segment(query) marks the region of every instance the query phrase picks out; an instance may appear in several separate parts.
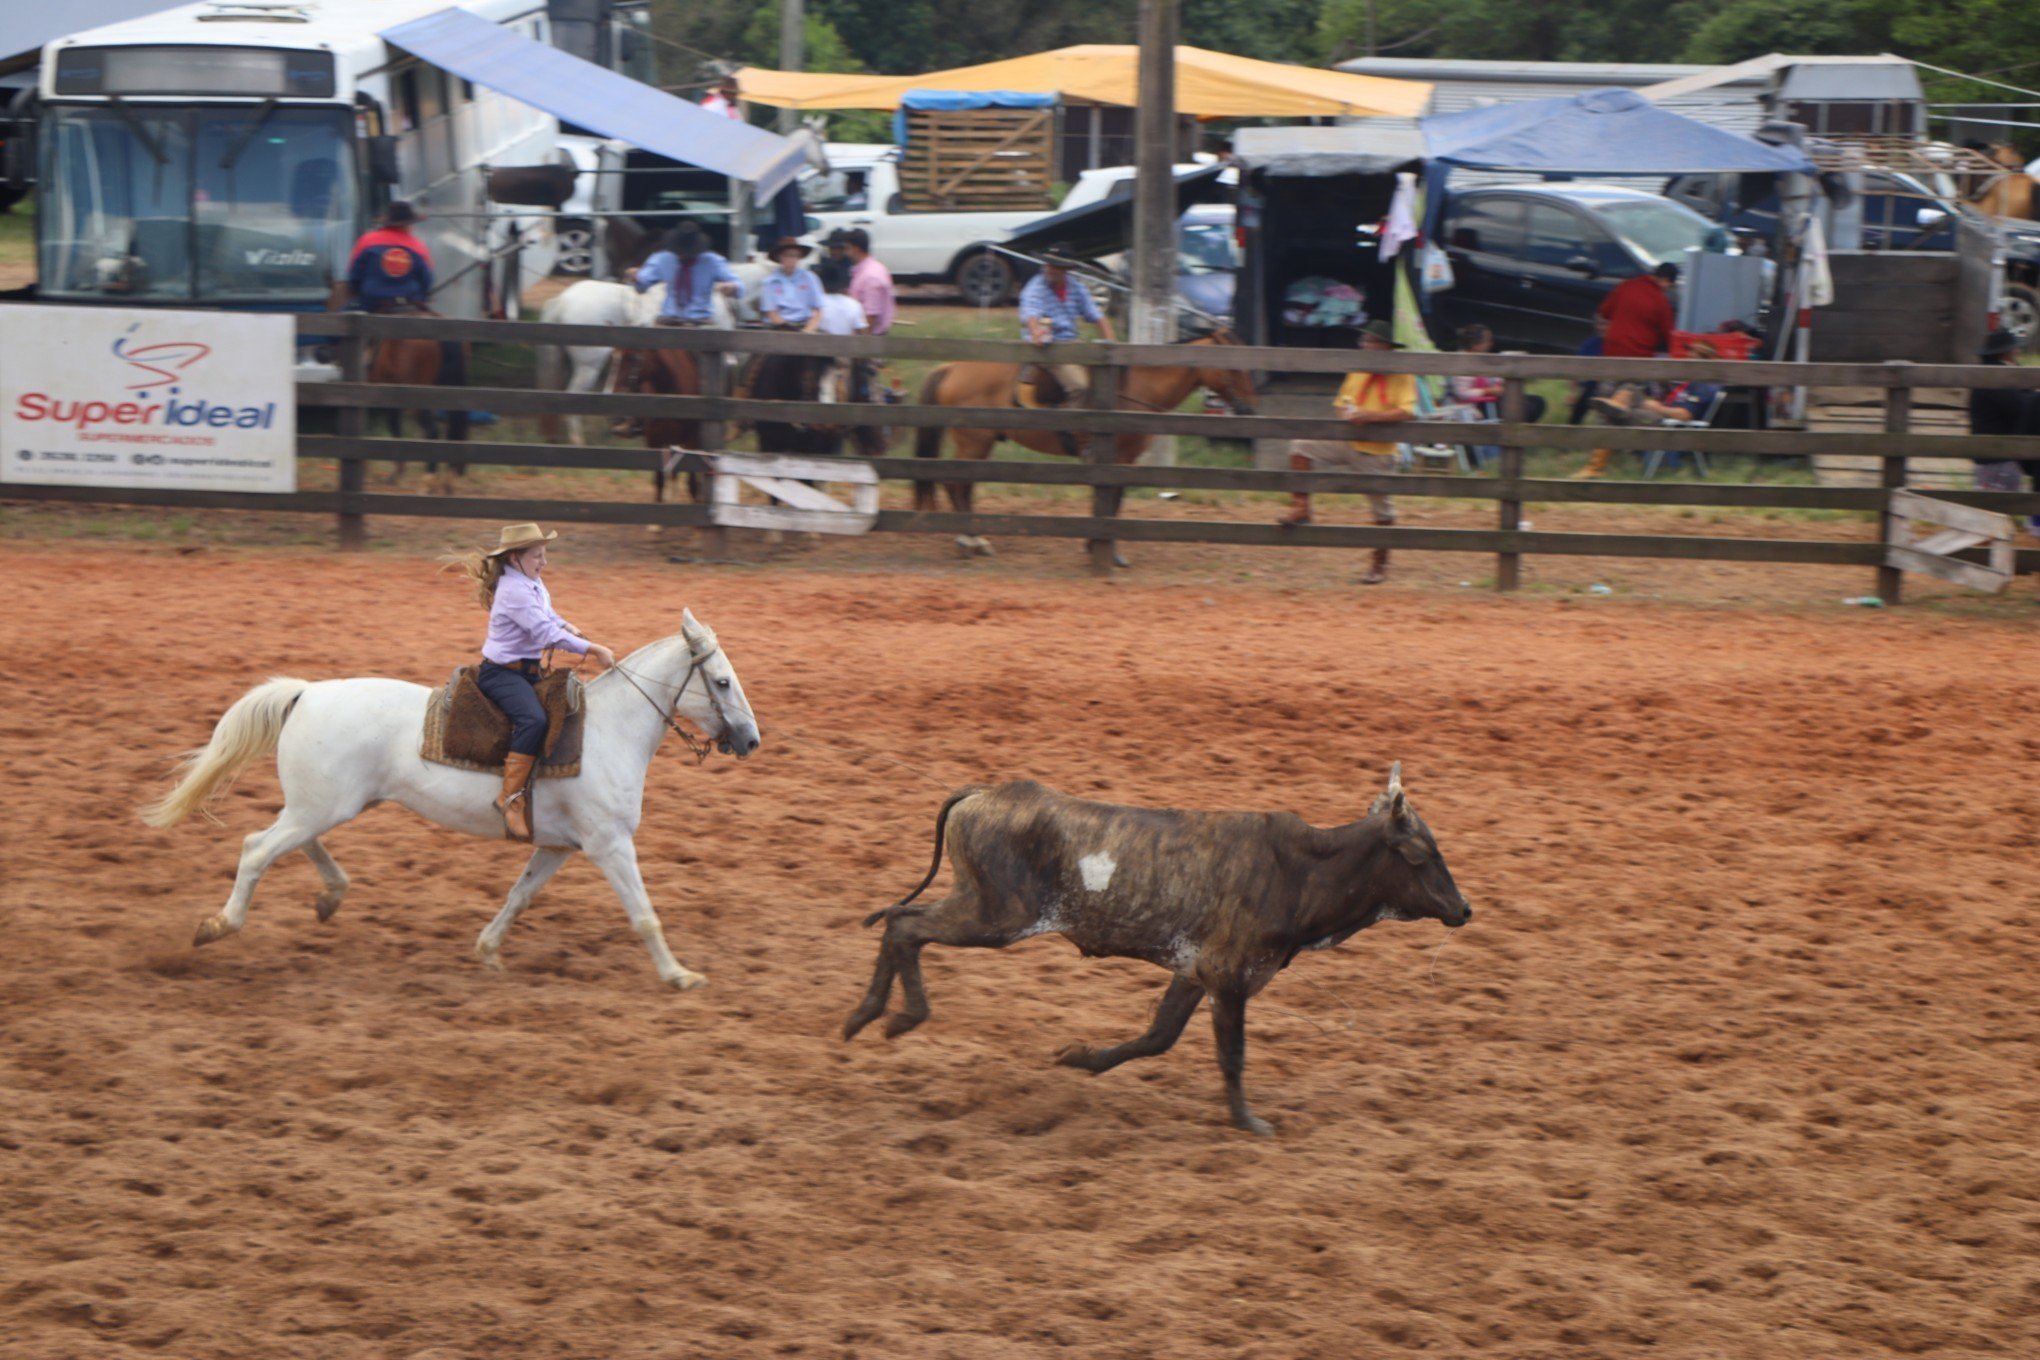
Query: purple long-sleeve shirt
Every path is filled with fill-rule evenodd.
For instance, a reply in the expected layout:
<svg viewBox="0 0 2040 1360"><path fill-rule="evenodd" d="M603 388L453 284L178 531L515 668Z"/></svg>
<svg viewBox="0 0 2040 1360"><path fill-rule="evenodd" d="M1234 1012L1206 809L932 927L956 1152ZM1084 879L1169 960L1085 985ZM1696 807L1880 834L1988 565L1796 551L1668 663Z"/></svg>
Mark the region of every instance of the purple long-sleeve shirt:
<svg viewBox="0 0 2040 1360"><path fill-rule="evenodd" d="M483 659L501 664L539 659L544 649L559 648L578 654L586 654L590 643L569 631L565 620L552 609L549 593L540 581L506 566L497 584L491 608L488 633L482 649Z"/></svg>

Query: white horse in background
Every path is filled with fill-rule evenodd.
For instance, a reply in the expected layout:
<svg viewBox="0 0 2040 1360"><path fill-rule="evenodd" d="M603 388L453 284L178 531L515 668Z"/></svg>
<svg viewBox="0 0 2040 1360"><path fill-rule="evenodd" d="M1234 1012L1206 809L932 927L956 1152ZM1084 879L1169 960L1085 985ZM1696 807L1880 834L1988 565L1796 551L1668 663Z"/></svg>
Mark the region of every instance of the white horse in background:
<svg viewBox="0 0 2040 1360"><path fill-rule="evenodd" d="M419 752L431 689L395 679L358 678L316 682L276 677L251 690L226 710L205 747L188 755L177 786L143 810L143 819L156 828L172 826L220 792L249 764L274 750L286 803L273 825L245 837L234 887L223 909L200 924L194 943L202 945L242 930L257 882L277 858L302 849L324 882L314 907L321 922L337 912L350 880L317 838L378 803L391 800L445 827L490 839L504 837L503 817L494 805L501 776L425 762ZM533 780L530 794L537 838L529 861L498 914L480 934L475 953L486 966L500 968L499 947L511 924L575 850L583 852L605 873L666 985L685 991L708 980L677 963L641 879L634 845L649 764L677 715L693 723L724 751L746 758L760 745L758 727L735 671L710 630L684 612L681 633L647 644L586 686L581 774L571 778Z"/></svg>
<svg viewBox="0 0 2040 1360"><path fill-rule="evenodd" d="M655 287L640 294L631 284L582 279L545 302L540 319L548 323L633 327L653 325L663 302L663 290ZM615 348L607 345L569 346L537 345L535 383L539 390L592 393L602 388ZM569 442L578 448L587 445L581 415L565 416ZM541 437L553 442L558 439L559 416L540 416Z"/></svg>

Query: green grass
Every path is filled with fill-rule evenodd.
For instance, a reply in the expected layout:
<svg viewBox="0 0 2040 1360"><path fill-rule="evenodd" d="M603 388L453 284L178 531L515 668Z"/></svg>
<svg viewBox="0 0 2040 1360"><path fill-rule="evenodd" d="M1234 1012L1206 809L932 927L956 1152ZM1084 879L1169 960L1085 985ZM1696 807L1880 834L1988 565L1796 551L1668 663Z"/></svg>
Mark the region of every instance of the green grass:
<svg viewBox="0 0 2040 1360"><path fill-rule="evenodd" d="M10 211L0 214L0 267L12 266L32 267L34 262L34 200L32 196L14 206Z"/></svg>

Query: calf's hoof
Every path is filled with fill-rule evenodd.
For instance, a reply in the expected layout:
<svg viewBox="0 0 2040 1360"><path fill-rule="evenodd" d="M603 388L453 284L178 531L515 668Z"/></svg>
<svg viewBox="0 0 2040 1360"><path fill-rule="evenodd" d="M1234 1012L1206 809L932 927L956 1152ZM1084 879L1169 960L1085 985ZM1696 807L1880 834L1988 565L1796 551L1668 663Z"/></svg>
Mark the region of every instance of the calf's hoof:
<svg viewBox="0 0 2040 1360"><path fill-rule="evenodd" d="M202 946L236 933L236 929L222 913L209 917L200 924L194 936L193 942L194 946Z"/></svg>
<svg viewBox="0 0 2040 1360"><path fill-rule="evenodd" d="M1057 1053L1055 1060L1058 1065L1073 1067L1096 1074L1101 1070L1096 1063L1094 1050L1084 1044L1073 1044L1064 1048Z"/></svg>
<svg viewBox="0 0 2040 1360"><path fill-rule="evenodd" d="M895 1039L919 1026L927 1017L926 1013L916 1014L908 1012L902 1012L891 1017L884 1031L886 1039Z"/></svg>
<svg viewBox="0 0 2040 1360"><path fill-rule="evenodd" d="M474 951L476 959L486 970L499 974L505 971L497 949L479 940Z"/></svg>
<svg viewBox="0 0 2040 1360"><path fill-rule="evenodd" d="M882 1013L876 1008L869 1009L861 1008L847 1018L843 1027L843 1038L846 1042L852 1039Z"/></svg>
<svg viewBox="0 0 2040 1360"><path fill-rule="evenodd" d="M315 900L315 911L317 920L323 923L330 921L340 908L344 895L343 891L342 892L321 893Z"/></svg>
<svg viewBox="0 0 2040 1360"><path fill-rule="evenodd" d="M1233 1123L1236 1128L1261 1136L1273 1136L1276 1132L1275 1126L1268 1121L1248 1112L1237 1112L1233 1118Z"/></svg>
<svg viewBox="0 0 2040 1360"><path fill-rule="evenodd" d="M684 969L662 980L665 984L677 991L683 992L705 987L709 981L707 976Z"/></svg>

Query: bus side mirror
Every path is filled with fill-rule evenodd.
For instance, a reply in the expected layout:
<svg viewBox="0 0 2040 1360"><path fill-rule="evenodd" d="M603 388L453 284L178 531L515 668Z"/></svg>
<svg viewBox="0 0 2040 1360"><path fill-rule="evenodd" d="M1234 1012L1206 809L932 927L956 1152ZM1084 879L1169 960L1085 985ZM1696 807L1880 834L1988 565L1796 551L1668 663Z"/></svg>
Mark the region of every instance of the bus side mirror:
<svg viewBox="0 0 2040 1360"><path fill-rule="evenodd" d="M395 186L400 180L397 139L394 135L382 134L366 138L367 163L371 180L378 185Z"/></svg>

